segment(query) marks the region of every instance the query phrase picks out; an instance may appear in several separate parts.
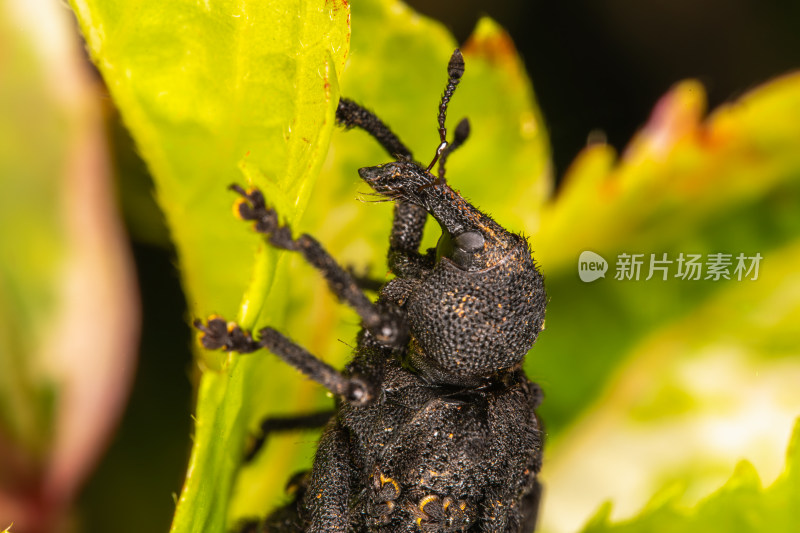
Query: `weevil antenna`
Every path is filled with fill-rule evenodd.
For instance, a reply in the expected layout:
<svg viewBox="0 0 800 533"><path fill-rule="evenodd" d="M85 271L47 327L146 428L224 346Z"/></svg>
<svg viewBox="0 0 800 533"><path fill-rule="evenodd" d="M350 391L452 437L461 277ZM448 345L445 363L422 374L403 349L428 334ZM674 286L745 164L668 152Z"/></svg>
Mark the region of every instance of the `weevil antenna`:
<svg viewBox="0 0 800 533"><path fill-rule="evenodd" d="M468 119L464 118L458 124L455 131L453 142L448 145L441 155L439 161L437 182L445 183L445 167L448 157L466 141L470 133L470 124Z"/></svg>
<svg viewBox="0 0 800 533"><path fill-rule="evenodd" d="M440 143L436 151L434 158L426 170L430 171L434 166L448 146L447 139L447 131L445 126L447 107L460 80L464 73L465 67L463 57L459 49L455 49L448 64L448 81L439 105L438 122L438 128L440 139Z"/></svg>

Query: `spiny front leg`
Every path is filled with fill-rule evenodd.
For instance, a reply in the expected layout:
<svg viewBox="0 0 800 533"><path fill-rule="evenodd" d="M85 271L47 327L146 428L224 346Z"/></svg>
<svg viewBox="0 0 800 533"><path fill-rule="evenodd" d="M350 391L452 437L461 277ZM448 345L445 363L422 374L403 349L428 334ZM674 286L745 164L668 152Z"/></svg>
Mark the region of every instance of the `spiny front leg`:
<svg viewBox="0 0 800 533"><path fill-rule="evenodd" d="M219 349L241 353L251 353L262 348L267 349L307 376L354 405L361 405L370 402L374 397L371 385L357 377L347 377L326 363L322 361L274 329L267 327L259 331L260 340L255 340L250 333L243 330L233 322L229 323L218 317L211 317L206 324L199 320L194 321L194 326L201 331L200 342L207 349L213 350Z"/></svg>
<svg viewBox="0 0 800 533"><path fill-rule="evenodd" d="M408 202L398 201L394 207L394 214L390 240L390 248L388 254L388 264L390 269L396 276L410 278L420 278L423 272L430 270L433 266L433 258L419 253L419 247L422 239L423 231L428 215L427 211L422 207Z"/></svg>
<svg viewBox="0 0 800 533"><path fill-rule="evenodd" d="M320 271L325 278L331 290L338 298L351 306L360 317L365 328L383 345L393 347L403 346L407 340L408 331L404 313L398 308L389 304L379 305L372 303L359 286L357 279L349 271L338 264L316 239L307 234L303 234L294 239L288 226L279 224L278 216L275 210L266 206L263 194L257 188L246 191L241 187L234 184L230 188L242 196L236 207L237 212L242 219L255 222L255 230L265 235L273 246L282 249L301 253L308 263Z"/></svg>
<svg viewBox="0 0 800 533"><path fill-rule="evenodd" d="M373 113L355 102L346 98L341 98L337 107L336 116L337 123L348 129L356 127L362 129L374 138L391 157L411 159L412 153L389 127Z"/></svg>
<svg viewBox="0 0 800 533"><path fill-rule="evenodd" d="M410 203L398 202L394 210L394 217L390 240L389 265L392 272L401 277L418 277L426 267L424 257L418 253L424 227L428 214L424 208ZM351 100L342 97L339 103L336 114L336 122L348 129L356 127L370 134L386 151L390 156L406 160L413 160L412 153L383 121L372 112Z"/></svg>

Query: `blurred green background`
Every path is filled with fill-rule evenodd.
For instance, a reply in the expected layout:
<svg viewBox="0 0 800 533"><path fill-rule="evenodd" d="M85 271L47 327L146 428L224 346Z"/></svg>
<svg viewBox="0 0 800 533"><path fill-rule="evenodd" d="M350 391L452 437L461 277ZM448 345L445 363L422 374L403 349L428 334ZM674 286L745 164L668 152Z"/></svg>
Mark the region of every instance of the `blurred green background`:
<svg viewBox="0 0 800 533"><path fill-rule="evenodd" d="M797 375L799 348L794 280L798 255L790 246L798 237L798 178L794 173L774 188L757 191L758 201L733 203L733 209L713 211L710 219L666 205L658 212L610 225L608 233L630 231L630 237L609 242L607 233L590 234L567 248L599 247L609 261L617 252L692 252L686 246L705 249L710 243L732 253L777 250L782 255L781 272L768 270L780 261L763 263L764 285L734 286L720 294L713 283L613 284L578 285L570 258L558 257L556 241L541 244L558 267L546 272L548 287L564 287L559 300L553 290L547 328L558 332L558 317L571 317L575 334L564 338L544 334L528 367L553 401L543 407L543 417L562 456L553 459L551 474L567 481L548 480L554 494L570 484L603 485L621 463L657 462L693 440L737 439L723 431L679 424L645 435L627 420L690 412L700 403L716 405L723 419L731 390L750 380L760 385L743 391L744 402L752 402L750 431L763 429L769 453L776 449L769 425L786 421L771 418L770 384L778 388ZM644 3L628 0L597 2L408 2L421 13L441 21L464 43L481 15L490 15L510 33L531 78L548 135L557 185L588 140L604 139L621 154L661 97L680 79L696 78L707 88L709 110L736 98L765 81L800 67L800 7L784 2L731 1L713 0L700 4L686 0ZM194 363L186 303L162 216L151 196L152 181L110 101L106 101L109 139L121 210L131 241L141 298L142 325L138 367L129 403L109 448L80 494L73 521L79 531L166 531L170 524L191 448ZM726 479L732 471L727 462L692 465L664 462L672 477L662 471L652 483L661 486L680 481L687 470L709 470L707 479ZM554 531L568 523L580 526L598 505L599 489L575 496L575 507L560 507L552 512L570 519L550 522ZM730 341L731 349L676 369L662 363L676 351L690 353L720 350L706 341L713 336ZM609 471L579 464L593 445L592 438L620 451L621 458L608 455ZM652 444L653 456L631 457L623 443L635 437ZM596 357L580 352L580 367L547 358L575 354L595 338ZM721 485L702 480L688 489L690 502ZM752 349L771 361L762 378L746 354ZM635 512L647 499L651 491L621 503L628 514ZM750 344L741 342L736 334L762 320L763 332L753 331ZM651 372L660 373L659 390L641 396ZM601 209L572 212L588 226ZM686 372L697 382L695 395L686 393ZM783 466L782 455L769 464L773 478ZM566 235L570 226L555 215L551 220ZM350 183L341 186L355 198L357 188ZM472 189L470 197L482 206L478 190ZM614 416L615 404L625 411L625 417ZM664 226L674 229L675 236L664 237ZM418 113L433 112L435 100ZM312 436L293 437L309 445ZM620 385L614 392L604 388L610 383ZM763 291L777 291L765 302ZM571 388L553 386L571 380ZM720 315L718 308L737 310ZM778 431L788 438L789 426ZM457 177L455 160L450 179ZM785 438L776 447L783 453ZM352 202L357 209L371 208Z"/></svg>

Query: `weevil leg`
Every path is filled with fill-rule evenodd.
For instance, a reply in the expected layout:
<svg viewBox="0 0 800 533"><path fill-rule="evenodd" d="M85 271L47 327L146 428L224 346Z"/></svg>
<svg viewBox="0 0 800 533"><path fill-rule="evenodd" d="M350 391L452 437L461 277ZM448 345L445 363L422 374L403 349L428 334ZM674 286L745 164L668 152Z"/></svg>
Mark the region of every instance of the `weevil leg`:
<svg viewBox="0 0 800 533"><path fill-rule="evenodd" d="M347 431L338 425L332 425L326 430L319 443L302 509L307 526L305 532L310 533L331 533L349 531L350 519L351 481L354 473L353 460Z"/></svg>
<svg viewBox="0 0 800 533"><path fill-rule="evenodd" d="M423 231L428 215L425 209L417 205L401 201L395 204L393 222L390 237L390 246L388 254L388 264L390 269L396 276L418 278L422 272L433 267L433 257L429 255L423 255L419 253L419 247L422 239Z"/></svg>
<svg viewBox="0 0 800 533"><path fill-rule="evenodd" d="M260 522L257 520L249 519L238 522L233 531L236 533L260 533Z"/></svg>
<svg viewBox="0 0 800 533"><path fill-rule="evenodd" d="M388 260L390 270L399 277L418 277L426 270L432 268L433 258L431 254L420 255L419 248L428 212L420 206L401 201L395 204ZM367 132L392 156L396 158L412 159L412 153L386 125L375 114L349 99L341 98L336 113L336 121L347 128L357 127ZM438 124L441 143L432 162L429 166L428 171L439 161L438 179L444 181L445 163L448 156L465 141L469 134L469 122L465 119L460 122L456 129L454 142L447 144L445 123L448 104L464 72L464 63L460 51L456 49L450 59L448 66L448 81L439 106Z"/></svg>
<svg viewBox="0 0 800 533"><path fill-rule="evenodd" d="M258 340L254 339L249 332L244 331L235 323L228 323L217 317L212 317L205 324L199 320L194 321L194 326L202 332L200 342L206 349L213 350L219 349L241 353L251 353L264 347L279 357L285 362L332 392L355 405L360 405L371 401L374 397L372 385L357 377L347 377L274 329L267 327L260 330Z"/></svg>
<svg viewBox="0 0 800 533"><path fill-rule="evenodd" d="M433 264L433 258L431 254L425 255L419 254L419 247L428 213L425 209L417 205L401 201L396 203L394 210L394 216L388 256L389 267L394 274L401 277L419 278L424 270L432 268ZM464 143L468 137L470 132L469 121L465 118L457 125L454 141L445 148L439 159L438 180L444 183L446 161L450 154Z"/></svg>
<svg viewBox="0 0 800 533"><path fill-rule="evenodd" d="M418 275L424 266L422 257L418 251L428 213L423 207L404 202L398 202L394 209L394 217L390 241L389 266L393 273L402 277ZM336 113L336 119L339 124L347 128L358 127L371 135L391 157L411 159L413 154L386 125L375 114L349 99L341 98Z"/></svg>
<svg viewBox="0 0 800 533"><path fill-rule="evenodd" d="M418 252L428 212L425 209L417 205L399 201L395 206L393 223L388 258L390 268L397 276L419 278L424 270L432 268L432 254L422 255ZM454 140L444 150L439 159L438 176L437 181L445 183L445 164L450 154L464 143L468 137L470 132L469 122L465 117L457 126Z"/></svg>
<svg viewBox="0 0 800 533"><path fill-rule="evenodd" d="M247 448L244 458L245 463L249 462L256 456L272 433L281 432L320 428L327 424L331 417L335 414L335 410L326 410L320 412L282 417L276 416L268 417L262 420L258 433L253 436L253 439Z"/></svg>
<svg viewBox="0 0 800 533"><path fill-rule="evenodd" d="M278 216L275 210L267 207L262 193L256 189L246 191L236 184L230 188L243 197L238 205L238 213L242 219L255 222L256 231L265 235L270 243L277 248L298 252L313 266L322 273L332 291L338 298L352 307L360 317L365 328L384 346L401 346L406 342L407 328L404 318L399 310L373 303L362 291L353 275L335 261L316 239L307 234L303 234L294 239L288 226L279 224Z"/></svg>
<svg viewBox="0 0 800 533"><path fill-rule="evenodd" d="M349 266L345 269L354 279L359 288L365 291L378 292L387 281L370 277L368 271L362 274L356 271L356 270L353 266Z"/></svg>
<svg viewBox="0 0 800 533"><path fill-rule="evenodd" d="M375 114L351 100L341 97L336 113L336 122L347 128L358 127L372 136L384 149L391 156L397 158L412 158L412 153L400 140L383 121L378 118Z"/></svg>

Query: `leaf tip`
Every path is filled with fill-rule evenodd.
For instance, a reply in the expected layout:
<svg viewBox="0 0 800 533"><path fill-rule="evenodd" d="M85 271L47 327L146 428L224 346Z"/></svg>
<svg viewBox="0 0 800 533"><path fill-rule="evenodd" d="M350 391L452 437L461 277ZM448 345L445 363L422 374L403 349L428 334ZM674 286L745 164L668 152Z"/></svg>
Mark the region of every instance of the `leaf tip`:
<svg viewBox="0 0 800 533"><path fill-rule="evenodd" d="M590 533L595 530L605 530L610 524L610 516L613 508L613 504L610 500L602 503L596 512L586 523L582 530L582 533Z"/></svg>
<svg viewBox="0 0 800 533"><path fill-rule="evenodd" d="M746 460L742 460L737 463L732 477L728 484L736 487L745 486L749 486L761 489L760 476L752 463Z"/></svg>
<svg viewBox="0 0 800 533"><path fill-rule="evenodd" d="M786 455L786 470L788 478L796 478L797 482L800 483L800 418L796 418Z"/></svg>
<svg viewBox="0 0 800 533"><path fill-rule="evenodd" d="M648 121L627 148L623 157L627 160L637 159L641 157L663 159L681 139L698 131L702 119L706 108L706 96L704 88L701 83L696 80L685 80L677 84L665 95L657 103Z"/></svg>
<svg viewBox="0 0 800 533"><path fill-rule="evenodd" d="M484 15L478 22L471 35L461 49L466 55L483 58L488 62L494 64L504 64L517 60L518 54L515 46L508 32L494 20Z"/></svg>

